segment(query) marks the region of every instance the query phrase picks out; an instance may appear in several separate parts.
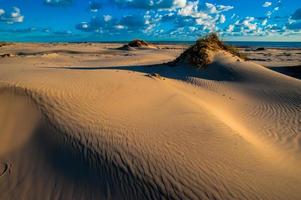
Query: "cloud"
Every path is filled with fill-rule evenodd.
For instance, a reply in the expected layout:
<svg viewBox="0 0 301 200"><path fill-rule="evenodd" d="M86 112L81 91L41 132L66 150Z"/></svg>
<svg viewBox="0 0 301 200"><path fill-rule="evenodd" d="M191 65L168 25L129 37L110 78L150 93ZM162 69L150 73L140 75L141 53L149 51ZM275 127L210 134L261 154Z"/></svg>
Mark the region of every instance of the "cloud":
<svg viewBox="0 0 301 200"><path fill-rule="evenodd" d="M230 24L227 29L226 31L230 33L232 33L234 30L235 26L232 24Z"/></svg>
<svg viewBox="0 0 301 200"><path fill-rule="evenodd" d="M89 21L91 22L82 22L79 24L77 24L75 28L82 31L89 32L99 32L110 23L108 22L106 22L104 18L106 17L94 17Z"/></svg>
<svg viewBox="0 0 301 200"><path fill-rule="evenodd" d="M152 0L114 0L115 3L120 6L125 7L137 8L144 9L169 9L175 7L184 7L186 4L186 0L160 0L156 1Z"/></svg>
<svg viewBox="0 0 301 200"><path fill-rule="evenodd" d="M257 23L253 21L255 21L255 18L253 17L246 17L242 22L243 25L249 30L255 30L257 27Z"/></svg>
<svg viewBox="0 0 301 200"><path fill-rule="evenodd" d="M13 11L10 13L5 13L7 12L3 9L0 9L0 22L4 22L8 24L21 23L24 21L24 17L25 16L21 15L21 10L17 7L13 7Z"/></svg>
<svg viewBox="0 0 301 200"><path fill-rule="evenodd" d="M216 5L209 3L205 3L205 5L209 11L210 14L214 14L223 12L228 11L234 8L233 6L217 5Z"/></svg>
<svg viewBox="0 0 301 200"><path fill-rule="evenodd" d="M272 2L266 2L261 6L264 7L270 7L272 4Z"/></svg>
<svg viewBox="0 0 301 200"><path fill-rule="evenodd" d="M228 11L234 8L233 6L217 5L209 3L204 3L206 4L202 7L199 6L199 2L197 1L193 1L195 2L188 2L186 6L180 9L179 8L178 15L179 15L183 17L196 19L195 20L196 24L202 26L202 29L205 30L215 31L218 27L216 26L219 22L221 24L225 23L226 19L225 15L224 15L220 13Z"/></svg>
<svg viewBox="0 0 301 200"><path fill-rule="evenodd" d="M115 25L114 27L119 30L121 30L125 29L125 26L121 25Z"/></svg>
<svg viewBox="0 0 301 200"><path fill-rule="evenodd" d="M53 35L60 36L67 36L72 34L72 31L67 30L65 31L56 31L52 32Z"/></svg>
<svg viewBox="0 0 301 200"><path fill-rule="evenodd" d="M289 24L288 21L287 23L288 17L281 17L277 16L273 17L266 16L262 17L254 17L250 16L240 19L237 20L233 23L232 23L225 28L223 30L223 35L226 36L272 36L287 35L292 33L296 33L296 31L300 30L300 27L301 23L297 23L297 20L289 20Z"/></svg>
<svg viewBox="0 0 301 200"><path fill-rule="evenodd" d="M301 20L301 8L298 8L291 17L293 20Z"/></svg>
<svg viewBox="0 0 301 200"><path fill-rule="evenodd" d="M198 12L198 2L196 1L194 2L188 2L188 3L185 7L181 8L178 12L178 15L185 16L189 16L194 17Z"/></svg>
<svg viewBox="0 0 301 200"><path fill-rule="evenodd" d="M28 28L18 29L0 29L0 32L13 33L25 33L23 34L28 33L36 32L37 30L36 28L32 27Z"/></svg>
<svg viewBox="0 0 301 200"><path fill-rule="evenodd" d="M233 6L220 5L216 4L208 3L200 3L202 2L197 0L195 1L186 1L185 6L170 9L148 10L144 16L146 25L143 32L151 36L165 37L169 37L169 35L175 36L177 35L183 37L192 39L199 35L205 34L211 32L217 31L221 28L217 25L226 23L226 17L223 13L230 10L234 8Z"/></svg>
<svg viewBox="0 0 301 200"><path fill-rule="evenodd" d="M229 5L224 5L209 3L204 3L199 0L128 0L113 0L117 7L121 12L124 9L131 10L126 15L119 17L120 16L113 17L109 10L103 17L94 17L89 20L91 21L85 21L80 23L75 26L76 29L85 32L91 32L114 35L126 34L130 35L134 33L136 35L143 34L154 37L163 37L164 35L168 37L169 34L194 37L197 35L220 30L218 24L225 24L227 19L226 15L224 13L235 8ZM97 1L91 1L90 6L95 2ZM98 7L94 9L96 13ZM140 9L138 10L133 10L134 9Z"/></svg>
<svg viewBox="0 0 301 200"><path fill-rule="evenodd" d="M100 2L92 1L93 2L89 2L89 8L91 12L98 12L100 8L101 9L102 8L102 4Z"/></svg>
<svg viewBox="0 0 301 200"><path fill-rule="evenodd" d="M221 16L220 14L219 23L223 24L224 22L225 24L226 19L225 15L222 14Z"/></svg>
<svg viewBox="0 0 301 200"><path fill-rule="evenodd" d="M73 1L74 0L43 0L43 2L45 5L54 6L67 6L72 5Z"/></svg>
<svg viewBox="0 0 301 200"><path fill-rule="evenodd" d="M172 7L172 2L170 1L165 0L159 1L153 2L155 1L149 0L114 0L115 3L120 6L126 7L139 8L143 9L162 8L168 8Z"/></svg>
<svg viewBox="0 0 301 200"><path fill-rule="evenodd" d="M110 15L104 15L103 18L104 16L104 21L107 22L111 20L112 20L112 16Z"/></svg>
<svg viewBox="0 0 301 200"><path fill-rule="evenodd" d="M187 3L187 1L185 0L174 0L173 2L173 6L176 7L181 7L179 8L184 7L185 7Z"/></svg>
<svg viewBox="0 0 301 200"><path fill-rule="evenodd" d="M137 15L129 15L127 16L123 16L122 19L121 19L119 24L120 24L128 28L129 29L133 29L137 30L144 27L145 25L145 21L143 17L142 15L142 17Z"/></svg>
<svg viewBox="0 0 301 200"><path fill-rule="evenodd" d="M256 18L249 16L242 19L240 19L231 24L227 27L225 31L229 34L232 35L242 35L253 34L257 34L262 33L263 28L261 27L259 27L259 20L256 20Z"/></svg>
<svg viewBox="0 0 301 200"><path fill-rule="evenodd" d="M268 22L268 20L267 19L263 19L261 24L264 26L266 26Z"/></svg>
<svg viewBox="0 0 301 200"><path fill-rule="evenodd" d="M297 31L301 30L301 8L298 8L292 15L288 20L288 24L286 25L287 29Z"/></svg>
<svg viewBox="0 0 301 200"><path fill-rule="evenodd" d="M140 31L147 26L143 16L137 15L126 15L122 17L119 19L114 18L110 15L105 15L102 17L94 17L88 22L83 22L75 26L76 29L86 32L100 32L102 33L109 32L113 34L114 32L118 33L118 31Z"/></svg>
<svg viewBox="0 0 301 200"><path fill-rule="evenodd" d="M296 21L287 25L287 28L291 30L301 30L301 20L297 20L299 21Z"/></svg>

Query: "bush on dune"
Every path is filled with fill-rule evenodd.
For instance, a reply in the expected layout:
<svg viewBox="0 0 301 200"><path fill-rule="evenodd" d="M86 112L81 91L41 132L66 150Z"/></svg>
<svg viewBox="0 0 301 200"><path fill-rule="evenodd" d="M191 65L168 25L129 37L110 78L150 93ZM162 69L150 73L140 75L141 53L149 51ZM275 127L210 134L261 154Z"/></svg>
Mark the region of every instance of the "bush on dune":
<svg viewBox="0 0 301 200"><path fill-rule="evenodd" d="M143 40L136 39L131 41L127 44L122 46L123 47L117 48L120 50L128 50L145 49L154 49L157 47L155 46L154 45L147 42Z"/></svg>
<svg viewBox="0 0 301 200"><path fill-rule="evenodd" d="M133 47L146 47L150 46L148 43L143 40L136 39L128 43L128 46Z"/></svg>
<svg viewBox="0 0 301 200"><path fill-rule="evenodd" d="M180 63L188 63L198 68L202 68L207 66L211 61L211 57L210 52L215 51L223 50L232 54L233 55L245 60L247 56L245 56L239 52L239 51L236 47L224 44L219 38L217 34L216 33L212 33L210 34L197 40L195 44L182 53L176 60L170 63L174 65Z"/></svg>

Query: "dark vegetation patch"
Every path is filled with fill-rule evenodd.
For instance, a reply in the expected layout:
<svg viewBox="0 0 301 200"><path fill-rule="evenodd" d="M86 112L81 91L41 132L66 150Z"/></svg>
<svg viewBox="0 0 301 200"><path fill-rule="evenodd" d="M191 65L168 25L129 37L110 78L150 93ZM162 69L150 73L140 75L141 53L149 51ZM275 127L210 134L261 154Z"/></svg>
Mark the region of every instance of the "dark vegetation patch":
<svg viewBox="0 0 301 200"><path fill-rule="evenodd" d="M143 47L147 47L150 46L149 43L145 42L147 41L141 40L136 39L128 43L128 46L133 47L139 47L137 48L141 47L139 48Z"/></svg>
<svg viewBox="0 0 301 200"><path fill-rule="evenodd" d="M11 57L12 55L13 54L6 53L5 54L1 54L0 57L4 58L7 57Z"/></svg>
<svg viewBox="0 0 301 200"><path fill-rule="evenodd" d="M13 43L5 42L0 42L0 48L8 45L11 45Z"/></svg>
<svg viewBox="0 0 301 200"><path fill-rule="evenodd" d="M172 65L176 65L179 63L188 63L199 68L203 68L210 64L211 60L210 55L210 51L216 51L223 50L232 54L233 55L238 57L244 60L248 59L247 58L244 54L240 53L238 49L237 48L233 46L227 45L221 41L216 33L212 33L210 34L197 40L195 44L182 53L178 58L170 63L168 63Z"/></svg>
<svg viewBox="0 0 301 200"><path fill-rule="evenodd" d="M134 50L138 48L142 49L145 48L156 48L155 46L143 40L136 39L123 46L117 49L122 50Z"/></svg>

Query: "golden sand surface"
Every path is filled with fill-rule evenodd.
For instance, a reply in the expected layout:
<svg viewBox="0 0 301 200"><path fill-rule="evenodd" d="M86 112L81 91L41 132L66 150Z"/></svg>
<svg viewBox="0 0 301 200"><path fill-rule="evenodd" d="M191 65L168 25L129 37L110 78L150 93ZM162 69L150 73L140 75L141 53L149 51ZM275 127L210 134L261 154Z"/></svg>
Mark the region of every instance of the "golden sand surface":
<svg viewBox="0 0 301 200"><path fill-rule="evenodd" d="M44 44L18 43L0 47L0 55L8 54L0 58L0 199L166 199L262 199L297 200L301 197L301 81L297 79L274 71L252 61L245 61L224 51L212 52L212 62L204 69L198 69L185 65L171 66L164 64L176 58L187 47L178 45L160 45L155 49L118 50L122 44L97 44L93 43L73 44Z"/></svg>

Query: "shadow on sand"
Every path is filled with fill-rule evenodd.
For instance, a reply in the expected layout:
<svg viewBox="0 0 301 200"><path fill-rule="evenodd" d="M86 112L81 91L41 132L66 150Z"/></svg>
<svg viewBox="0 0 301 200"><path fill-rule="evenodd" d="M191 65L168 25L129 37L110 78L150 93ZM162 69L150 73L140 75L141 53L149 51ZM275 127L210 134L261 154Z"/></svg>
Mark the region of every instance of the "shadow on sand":
<svg viewBox="0 0 301 200"><path fill-rule="evenodd" d="M120 70L131 71L135 72L146 73L146 75L155 73L160 75L162 77L179 80L186 80L190 78L199 78L208 80L221 81L233 81L239 79L238 75L232 70L221 64L217 63L211 63L206 68L198 69L187 65L183 65L173 66L166 64L145 65L135 66L123 66L101 67L46 67L49 68L64 70Z"/></svg>
<svg viewBox="0 0 301 200"><path fill-rule="evenodd" d="M299 79L301 79L301 65L297 65L299 66L292 66L276 67L275 67L268 68L272 70L286 75L289 76Z"/></svg>

